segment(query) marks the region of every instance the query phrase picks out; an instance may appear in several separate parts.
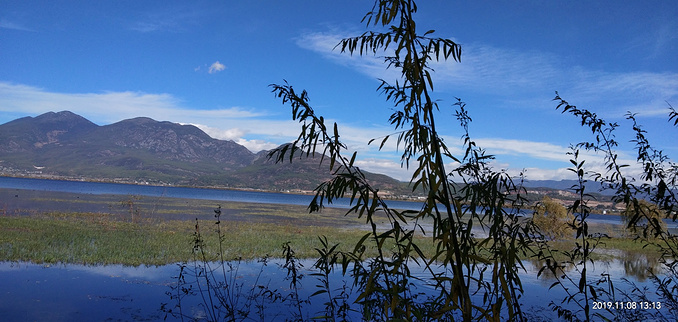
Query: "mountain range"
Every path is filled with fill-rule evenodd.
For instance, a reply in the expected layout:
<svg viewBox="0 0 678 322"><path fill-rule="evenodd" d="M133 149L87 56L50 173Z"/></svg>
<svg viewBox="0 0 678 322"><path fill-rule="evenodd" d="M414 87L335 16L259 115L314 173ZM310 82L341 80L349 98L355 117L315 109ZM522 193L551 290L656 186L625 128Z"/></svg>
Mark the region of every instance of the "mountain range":
<svg viewBox="0 0 678 322"><path fill-rule="evenodd" d="M243 146L229 140L214 139L195 126L155 120L144 117L132 118L108 125L99 126L83 117L68 111L46 113L35 117L24 117L0 125L0 175L86 180L212 187L255 189L271 191L310 191L331 177L326 165L319 165L320 157L296 158L292 162L276 163L268 157L269 151L252 152ZM414 195L407 184L382 174L366 173L368 180L383 192L397 196ZM567 190L577 182L570 180L557 181L529 181L524 184L529 188L542 187L557 190Z"/></svg>
<svg viewBox="0 0 678 322"><path fill-rule="evenodd" d="M326 166L319 166L319 158L303 158L288 162L277 164L267 157L268 151L253 153L243 146L229 140L214 139L195 126L159 121L144 117L129 119L112 124L100 126L70 111L50 112L34 117L25 117L0 125L0 169L5 174L127 182L142 182L194 186L213 186L270 190L313 190L319 183L331 177ZM367 173L368 178L380 189L400 193L409 192L405 184L387 176Z"/></svg>

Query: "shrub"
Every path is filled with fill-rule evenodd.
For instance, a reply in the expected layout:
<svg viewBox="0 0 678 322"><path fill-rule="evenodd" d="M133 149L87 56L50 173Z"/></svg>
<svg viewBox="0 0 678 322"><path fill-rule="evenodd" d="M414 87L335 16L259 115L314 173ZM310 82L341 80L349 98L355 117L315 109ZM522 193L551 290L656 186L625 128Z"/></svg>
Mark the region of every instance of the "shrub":
<svg viewBox="0 0 678 322"><path fill-rule="evenodd" d="M643 199L633 199L626 207L626 208L621 215L627 230L635 234L642 234L643 237L648 238L654 238L658 236L667 229L667 224L662 220L667 217L667 213L655 204Z"/></svg>
<svg viewBox="0 0 678 322"><path fill-rule="evenodd" d="M550 240L556 240L572 236L573 230L570 225L574 219L564 206L547 196L543 196L545 197L536 205L532 220L544 236Z"/></svg>

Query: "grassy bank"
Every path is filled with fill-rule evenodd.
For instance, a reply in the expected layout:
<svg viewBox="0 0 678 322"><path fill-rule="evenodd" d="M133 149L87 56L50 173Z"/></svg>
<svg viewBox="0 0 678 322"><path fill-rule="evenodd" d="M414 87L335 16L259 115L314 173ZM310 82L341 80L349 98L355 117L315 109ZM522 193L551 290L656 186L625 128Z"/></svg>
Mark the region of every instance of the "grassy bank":
<svg viewBox="0 0 678 322"><path fill-rule="evenodd" d="M143 264L156 265L192 260L196 221L187 220L162 220L155 218L143 218L134 222L114 214L96 213L51 212L26 216L0 216L0 260L19 261L30 261L40 263L120 264L135 265ZM237 220L222 220L221 228L224 235L223 246L225 259L256 259L266 256L281 257L281 244L289 241L299 258L317 256L315 248L319 246L318 236L326 236L331 244L340 243L340 249L349 251L366 232L357 229L330 225L328 218L295 222L291 220L284 220L274 223L267 220L255 221L256 216L247 221ZM630 253L648 253L641 243L629 239L616 238L605 240L597 252L603 258L620 257ZM199 220L200 230L211 256L217 257L218 241L214 219ZM303 213L295 215L291 209L267 209L268 205L250 207L249 212L260 214L260 219L269 219L264 214L278 218L288 218L309 216ZM573 246L573 241L553 243L555 249L568 250ZM422 239L419 244L423 251L430 254L434 246ZM324 214L329 217L334 215Z"/></svg>
<svg viewBox="0 0 678 322"><path fill-rule="evenodd" d="M54 263L59 262L89 264L107 264L120 263L130 265L156 265L191 260L197 222L184 220L145 220L134 222L117 219L112 215L97 213L46 213L25 217L0 217L0 260L19 261L30 261L40 263ZM267 256L281 257L282 244L289 241L299 257L311 257L317 254L315 249L319 244L317 235L326 235L331 243L339 243L345 251L366 233L358 230L325 226L281 224L245 221L222 221L221 228L225 238L223 242L224 258L229 259L239 258L254 259ZM203 220L198 223L208 250L213 250L210 256L216 256L218 241L214 221Z"/></svg>
<svg viewBox="0 0 678 322"><path fill-rule="evenodd" d="M144 264L158 264L185 259L190 256L190 223L177 221L153 224L147 223L141 224L114 220L108 215L97 213L50 213L29 217L0 217L0 256L3 260L43 262L48 263L60 262L90 264L102 264L121 263L133 265Z"/></svg>
<svg viewBox="0 0 678 322"><path fill-rule="evenodd" d="M264 204L125 195L96 195L9 189L0 189L0 200L4 200L0 217L0 261L25 261L53 263L58 262L89 264L108 264L119 263L131 265L147 264L152 265L192 260L195 228L195 218L199 220L208 249L217 250L214 210L220 203L222 208L222 230L224 234L224 259L256 259L267 256L282 257L282 243L290 242L298 257L313 257L317 255L315 248L319 246L318 236L326 236L331 244L340 243L340 249L349 251L366 232L363 220L353 215L344 216L346 210L327 208L320 213L309 214L305 206ZM629 254L647 254L649 250L631 239L615 238L605 240L595 254L602 259L614 257L620 258ZM611 236L620 236L620 226L591 225L591 230L606 233ZM575 242L571 240L551 244L558 250L571 250ZM434 246L422 238L418 244L426 254L433 254Z"/></svg>

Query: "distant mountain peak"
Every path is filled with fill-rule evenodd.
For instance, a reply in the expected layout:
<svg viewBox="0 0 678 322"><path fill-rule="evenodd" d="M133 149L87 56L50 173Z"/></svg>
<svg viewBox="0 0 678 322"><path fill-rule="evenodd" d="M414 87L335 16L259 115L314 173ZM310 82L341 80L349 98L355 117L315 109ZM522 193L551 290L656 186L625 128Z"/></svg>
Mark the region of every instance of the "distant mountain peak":
<svg viewBox="0 0 678 322"><path fill-rule="evenodd" d="M72 117L76 117L80 118L81 116L74 113L70 111L65 110L63 111L55 112L51 111L40 115L35 118L48 117L54 117L63 118Z"/></svg>
<svg viewBox="0 0 678 322"><path fill-rule="evenodd" d="M16 163L17 168L27 168L34 163L46 164L44 171L51 171L56 174L70 173L123 172L132 168L139 171L167 173L183 173L188 176L198 173L240 168L251 164L255 156L246 148L231 141L223 141L212 138L196 127L164 121L160 122L147 117L139 117L120 121L109 125L99 126L78 115L68 111L44 113L36 117L23 118L0 126L0 160L22 160ZM191 165L205 163L204 169Z"/></svg>
<svg viewBox="0 0 678 322"><path fill-rule="evenodd" d="M35 117L25 117L0 125L0 152L24 152L43 147L52 144L60 144L63 140L76 136L81 136L97 128L97 125L82 117L69 111L62 111L60 112L48 112Z"/></svg>
<svg viewBox="0 0 678 322"><path fill-rule="evenodd" d="M166 123L164 122L157 121L149 117L134 117L136 118L132 118L119 121L118 123L140 124L144 124L153 123L151 124L160 123ZM165 122L168 123L170 122Z"/></svg>
<svg viewBox="0 0 678 322"><path fill-rule="evenodd" d="M35 117L34 120L41 122L68 122L70 123L75 122L93 124L95 124L81 116L69 111L62 111L58 112L48 112Z"/></svg>
<svg viewBox="0 0 678 322"><path fill-rule="evenodd" d="M68 111L45 113L35 117L25 117L0 125L0 172L9 169L11 173L31 176L35 174L69 178L124 181L129 182L139 181L188 185L218 186L275 190L288 190L292 189L311 190L331 176L326 168L317 166L319 159L295 158L292 163L277 164L265 157L267 151L254 154L245 147L230 140L220 140L211 137L194 125L185 125L143 117L128 119L107 125L99 126L76 114ZM378 177L383 186L395 187L401 184L394 180Z"/></svg>

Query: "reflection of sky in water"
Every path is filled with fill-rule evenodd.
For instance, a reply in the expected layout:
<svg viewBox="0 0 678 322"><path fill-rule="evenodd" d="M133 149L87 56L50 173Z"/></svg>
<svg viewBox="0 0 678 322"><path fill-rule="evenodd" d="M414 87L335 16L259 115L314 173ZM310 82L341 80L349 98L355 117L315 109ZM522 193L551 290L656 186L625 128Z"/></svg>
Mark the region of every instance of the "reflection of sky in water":
<svg viewBox="0 0 678 322"><path fill-rule="evenodd" d="M55 264L49 267L35 264L0 262L0 318L8 320L43 320L58 321L119 319L124 320L162 320L165 314L159 311L161 303L172 303L167 293L174 284L180 268L176 265L131 267L119 265L93 266ZM138 186L107 184L62 182L43 180L0 178L0 186L9 185L15 188L74 192L152 195L174 197L270 203L307 204L311 197L292 195L200 189ZM542 311L553 317L547 305L552 301L559 303L565 295L561 288L547 289L555 280L545 274L540 280L535 277L540 266L525 261L527 272L520 275L525 291L523 299L524 307L535 313ZM659 262L641 258L627 258L627 260L616 260L605 263L599 262L588 272L592 280L599 278L603 271L611 274L616 287L628 287L619 278L625 277L649 286L649 281L642 276L645 267ZM281 260L271 260L264 269L262 275L269 288L283 293L289 291L289 281L285 280L287 274L279 268ZM251 289L262 267L262 263L254 261L240 263L234 280ZM617 225L622 230L619 216L593 214L588 219L588 223ZM306 276L302 281L302 295L307 297L317 290L314 286L319 283L314 277ZM419 209L419 203L394 203L394 208ZM425 231L432 231L432 224L424 220L419 223ZM333 288L340 287L343 283L340 275L335 276ZM484 236L484 232L475 226L476 237ZM311 268L313 261L302 261L305 268ZM678 229L678 223L670 222L669 229ZM187 304L196 308L198 303L195 298ZM318 311L317 307L306 313L310 316ZM417 291L426 291L427 287L417 287ZM200 315L198 308L191 314ZM384 222L384 230L391 227ZM318 298L321 304L326 299Z"/></svg>
<svg viewBox="0 0 678 322"><path fill-rule="evenodd" d="M587 219L588 223L611 224L616 225L622 225L622 221L621 216L617 215L609 215L591 214ZM678 222L674 222L668 219L664 219L664 221L667 225L667 228L672 229L678 229Z"/></svg>
<svg viewBox="0 0 678 322"><path fill-rule="evenodd" d="M24 263L1 262L0 267L0 287L0 311L8 320L40 320L61 321L118 319L127 320L140 319L161 320L165 314L159 311L161 303L174 304L166 293L175 282L179 271L178 265L132 267L119 265L91 266L58 264L49 266ZM524 309L534 314L554 314L547 306L551 300L559 304L565 295L561 288L547 289L555 280L546 274L540 279L535 278L540 264L525 262L527 272L520 274L525 292L522 301ZM240 262L233 280L244 285L243 290L251 290L260 271L262 279L257 283L267 285L271 289L283 293L288 292L290 287L285 271L281 269L282 260L269 260L266 267L258 261ZM650 285L648 280L634 276L626 276L630 265L622 260L613 260L605 263L597 262L594 267L589 266L589 276L595 280L604 272L611 274L616 287L628 287L620 278L625 277L642 285ZM307 274L301 281L302 287L301 295L307 297L318 289L314 288L319 281ZM185 311L199 316L198 296L185 301ZM314 308L306 308L309 317L318 312L326 298L318 297ZM343 285L340 274L334 274L333 289ZM288 307L269 306L273 312L289 311ZM303 260L304 270L313 266L313 260ZM417 292L430 292L430 287L420 286L415 288ZM647 259L630 258L642 265L649 263ZM414 275L421 275L420 269L412 268Z"/></svg>
<svg viewBox="0 0 678 322"><path fill-rule="evenodd" d="M13 321L97 321L109 318L127 320L144 319L159 320L163 317L158 310L162 297L173 276L155 268L139 268L112 266L55 265L51 266L20 263L0 263L1 278L0 309L4 320Z"/></svg>

